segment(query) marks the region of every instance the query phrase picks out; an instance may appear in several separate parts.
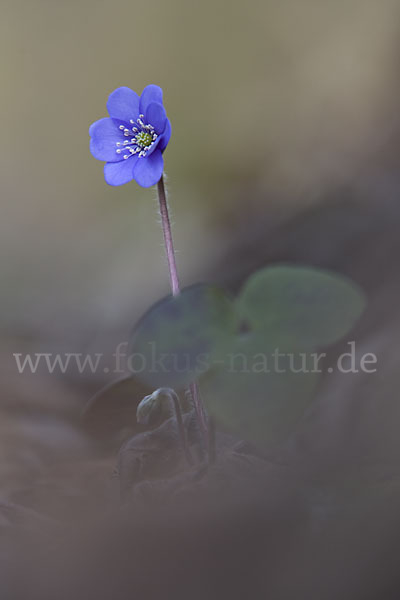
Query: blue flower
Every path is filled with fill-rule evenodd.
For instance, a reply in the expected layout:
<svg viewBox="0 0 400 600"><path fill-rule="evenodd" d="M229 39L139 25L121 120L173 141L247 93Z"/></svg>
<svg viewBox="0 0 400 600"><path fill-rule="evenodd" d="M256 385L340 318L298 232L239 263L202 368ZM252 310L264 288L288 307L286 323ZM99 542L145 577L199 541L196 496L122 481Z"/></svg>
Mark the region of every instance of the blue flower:
<svg viewBox="0 0 400 600"><path fill-rule="evenodd" d="M163 153L169 141L171 134L171 126L162 102L163 96L162 89L155 85L148 85L143 91L140 97L133 91L127 87L120 87L113 91L108 98L107 107L110 118L103 118L93 123L89 129L91 154L97 159L105 161L104 173L106 182L111 185L116 186L124 184L134 179L141 187L149 187L156 184L160 179L163 173Z"/></svg>

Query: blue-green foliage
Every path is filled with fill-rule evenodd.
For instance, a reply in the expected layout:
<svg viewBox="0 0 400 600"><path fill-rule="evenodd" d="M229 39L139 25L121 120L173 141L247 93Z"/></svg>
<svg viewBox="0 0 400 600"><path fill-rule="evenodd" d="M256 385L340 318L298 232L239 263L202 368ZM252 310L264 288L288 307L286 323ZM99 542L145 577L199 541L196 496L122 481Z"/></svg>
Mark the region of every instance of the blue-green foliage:
<svg viewBox="0 0 400 600"><path fill-rule="evenodd" d="M320 365L315 362L316 351L343 338L351 329L366 305L363 293L353 282L338 274L315 268L298 266L278 265L259 270L250 277L234 302L224 291L214 286L198 285L184 289L178 297L169 296L152 307L134 328L131 345L133 355L132 366L136 376L154 389L166 386L180 390L197 378L209 411L221 424L242 436L259 443L276 442L289 435L313 399L319 376Z"/></svg>

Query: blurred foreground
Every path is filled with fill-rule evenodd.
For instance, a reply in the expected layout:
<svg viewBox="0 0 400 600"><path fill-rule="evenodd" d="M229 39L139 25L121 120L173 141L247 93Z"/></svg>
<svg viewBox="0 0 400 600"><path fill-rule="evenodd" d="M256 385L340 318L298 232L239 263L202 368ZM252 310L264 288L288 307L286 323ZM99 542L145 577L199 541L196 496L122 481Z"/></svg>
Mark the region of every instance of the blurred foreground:
<svg viewBox="0 0 400 600"><path fill-rule="evenodd" d="M372 201L367 211L351 198L270 228L269 240L276 240L273 259L312 262L349 274L366 289L370 306L354 334L359 353L374 352L379 360L376 374L327 374L315 403L289 441L259 457L244 450L233 464L224 452L208 472L192 470L181 481L169 482L169 466L155 477L159 484L142 488L135 500L121 509L118 496L119 480L112 475L116 462L116 449L108 446L106 422L100 429L100 438L90 438L81 427L81 409L88 397L87 386L45 375L16 376L7 354L2 364L9 363L2 412L2 489L3 571L11 597L50 598L90 598L129 597L135 592L151 599L165 595L179 597L240 598L245 594L266 595L272 598L347 597L354 599L397 598L399 591L397 560L400 543L398 505L400 498L400 466L397 341L400 328L398 252L400 212L387 196L377 209ZM249 248L239 256L244 263L257 260ZM339 343L329 354L328 365L345 348ZM384 203L392 208L388 214L381 211ZM18 574L24 568L23 582ZM320 251L315 261L315 246Z"/></svg>

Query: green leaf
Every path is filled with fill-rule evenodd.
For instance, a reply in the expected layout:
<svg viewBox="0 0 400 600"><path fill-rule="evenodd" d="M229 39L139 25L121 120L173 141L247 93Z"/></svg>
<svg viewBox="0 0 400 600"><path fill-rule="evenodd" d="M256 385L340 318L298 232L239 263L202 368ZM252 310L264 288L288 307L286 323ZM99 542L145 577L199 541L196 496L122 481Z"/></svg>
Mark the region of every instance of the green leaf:
<svg viewBox="0 0 400 600"><path fill-rule="evenodd" d="M269 336L284 343L294 343L300 347L309 348L334 343L349 332L363 311L366 303L364 294L358 286L342 275L315 268L282 265L264 268L256 272L248 279L237 301L237 309L242 318L246 320L252 329L262 331Z"/></svg>
<svg viewBox="0 0 400 600"><path fill-rule="evenodd" d="M228 348L236 331L237 321L233 303L223 290L213 286L201 284L186 288L176 297L168 296L152 307L141 319L134 329L131 346L132 351L130 369L143 381L155 388L168 387L178 389L187 385L208 369L210 364Z"/></svg>
<svg viewBox="0 0 400 600"><path fill-rule="evenodd" d="M209 372L200 380L200 386L209 413L222 425L227 429L250 441L260 444L273 444L285 439L293 432L298 422L313 399L319 376L315 371L313 355L292 347L284 349L275 345L270 338L259 334L248 334L238 338L230 353L226 355L224 366Z"/></svg>

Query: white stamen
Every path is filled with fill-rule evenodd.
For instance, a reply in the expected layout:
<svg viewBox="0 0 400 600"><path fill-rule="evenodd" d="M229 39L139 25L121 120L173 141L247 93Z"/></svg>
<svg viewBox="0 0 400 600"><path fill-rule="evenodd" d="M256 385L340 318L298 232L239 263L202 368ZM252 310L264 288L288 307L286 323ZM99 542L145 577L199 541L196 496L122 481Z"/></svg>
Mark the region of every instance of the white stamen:
<svg viewBox="0 0 400 600"><path fill-rule="evenodd" d="M145 157L152 148L158 136L151 124L147 124L143 121L144 115L140 114L136 122L131 118L130 122L133 126L130 131L124 125L120 125L119 129L124 132L124 136L131 138L120 142L121 141L116 142L117 150L116 148L116 153L120 154L122 151L121 146L125 147L130 153L123 156L125 160L134 155L138 155L138 157ZM133 132L134 137L131 136ZM147 141L148 145L145 145Z"/></svg>

